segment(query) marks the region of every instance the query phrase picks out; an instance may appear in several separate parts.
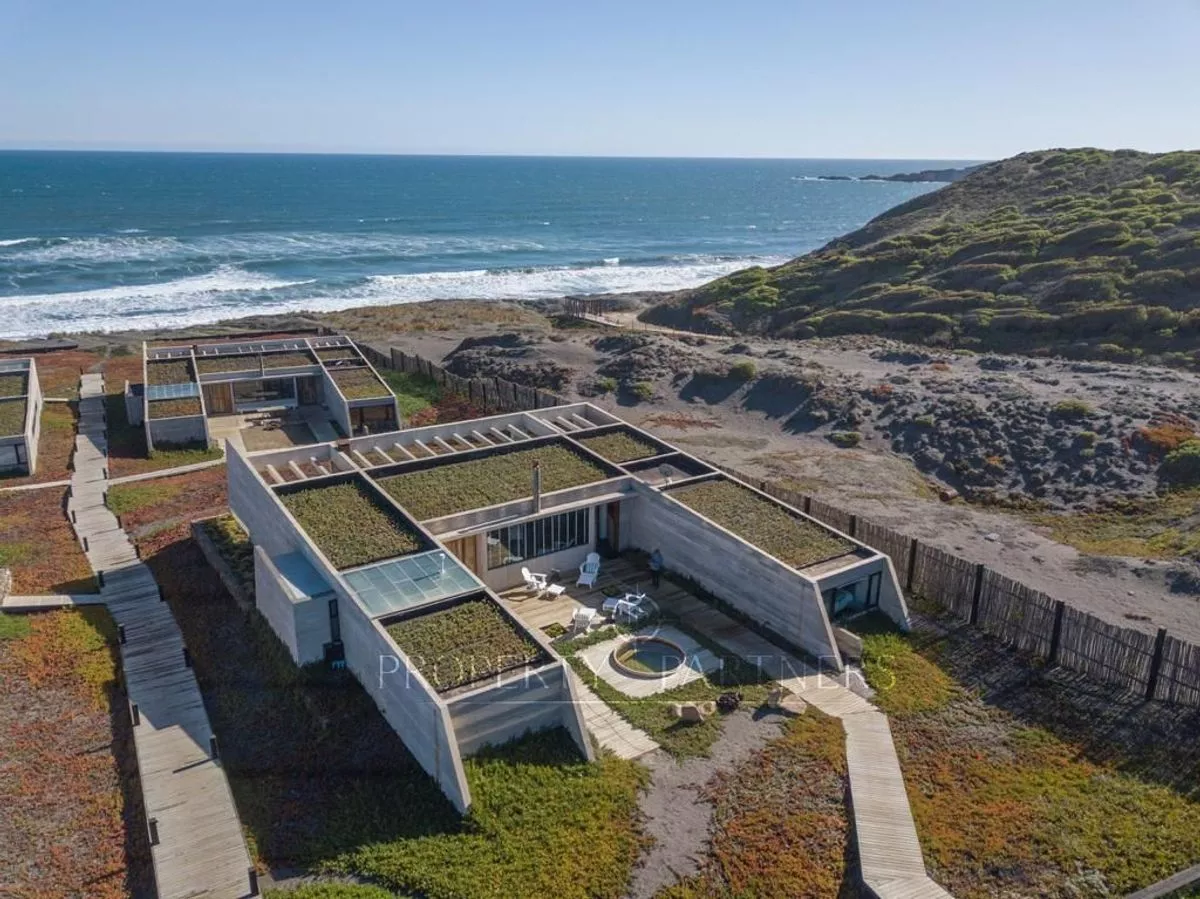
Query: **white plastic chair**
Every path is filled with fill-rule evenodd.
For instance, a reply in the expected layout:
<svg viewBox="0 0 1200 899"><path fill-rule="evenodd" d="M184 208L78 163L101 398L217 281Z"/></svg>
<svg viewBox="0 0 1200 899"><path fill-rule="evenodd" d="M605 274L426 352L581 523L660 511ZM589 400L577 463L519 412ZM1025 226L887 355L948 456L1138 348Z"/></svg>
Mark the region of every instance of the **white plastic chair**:
<svg viewBox="0 0 1200 899"><path fill-rule="evenodd" d="M600 566L599 560L593 561L590 558L580 566L580 573L576 583L577 586L593 587L599 574Z"/></svg>
<svg viewBox="0 0 1200 899"><path fill-rule="evenodd" d="M597 611L591 607L581 606L575 609L572 618L572 626L575 633L585 633L594 622L597 617Z"/></svg>
<svg viewBox="0 0 1200 899"><path fill-rule="evenodd" d="M541 593L547 589L547 574L533 573L526 567L522 567L521 572L528 591L532 592Z"/></svg>

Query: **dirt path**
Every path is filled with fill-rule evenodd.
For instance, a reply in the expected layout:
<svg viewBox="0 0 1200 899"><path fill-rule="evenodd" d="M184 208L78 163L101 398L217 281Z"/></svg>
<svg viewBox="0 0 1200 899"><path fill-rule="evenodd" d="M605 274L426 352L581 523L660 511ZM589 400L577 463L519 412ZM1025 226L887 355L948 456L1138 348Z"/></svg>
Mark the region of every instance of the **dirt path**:
<svg viewBox="0 0 1200 899"><path fill-rule="evenodd" d="M643 759L651 771L651 785L639 804L646 818L645 833L655 841L643 855L634 871L629 899L648 899L663 888L697 872L707 848L714 807L703 795L704 788L717 772L734 768L745 758L779 735L784 718L775 714L756 718L751 711L743 709L727 717L721 735L712 747L710 756L687 759L681 764L663 751Z"/></svg>

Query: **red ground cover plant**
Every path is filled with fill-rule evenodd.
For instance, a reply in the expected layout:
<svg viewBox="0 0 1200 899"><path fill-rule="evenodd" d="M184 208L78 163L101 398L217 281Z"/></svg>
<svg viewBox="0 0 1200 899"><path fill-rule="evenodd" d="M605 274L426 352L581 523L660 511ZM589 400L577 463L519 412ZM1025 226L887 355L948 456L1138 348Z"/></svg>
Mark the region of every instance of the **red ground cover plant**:
<svg viewBox="0 0 1200 899"><path fill-rule="evenodd" d="M78 389L81 373L97 370L104 357L101 353L85 350L64 350L55 352L34 354L39 383L43 396L74 399L78 397Z"/></svg>
<svg viewBox="0 0 1200 899"><path fill-rule="evenodd" d="M486 412L473 404L467 397L447 392L432 405L413 414L406 423L406 427L417 427L468 420L486 416Z"/></svg>
<svg viewBox="0 0 1200 899"><path fill-rule="evenodd" d="M121 524L135 542L156 532L179 524L188 525L193 520L222 514L228 510L226 468L221 465L185 474L115 485L109 488L108 503L113 511L120 516Z"/></svg>
<svg viewBox="0 0 1200 899"><path fill-rule="evenodd" d="M12 592L16 595L67 594L96 592L96 584L89 565L65 512L65 489L47 488L27 491L0 493L0 567L11 568L14 581Z"/></svg>
<svg viewBox="0 0 1200 899"><path fill-rule="evenodd" d="M152 894L152 878L129 719L116 684L115 637L111 620L103 609L83 609L26 616L0 616L0 809L0 894L17 899L114 899Z"/></svg>

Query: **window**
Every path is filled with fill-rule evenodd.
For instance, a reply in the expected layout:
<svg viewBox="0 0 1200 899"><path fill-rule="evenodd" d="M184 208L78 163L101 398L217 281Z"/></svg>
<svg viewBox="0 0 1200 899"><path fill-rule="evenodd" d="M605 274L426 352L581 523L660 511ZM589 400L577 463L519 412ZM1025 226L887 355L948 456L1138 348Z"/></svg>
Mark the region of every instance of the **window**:
<svg viewBox="0 0 1200 899"><path fill-rule="evenodd" d="M235 382L233 388L235 401L238 405L251 404L263 404L277 402L285 402L294 400L296 395L294 379L290 378L282 379L269 379Z"/></svg>
<svg viewBox="0 0 1200 899"><path fill-rule="evenodd" d="M488 556L488 569L494 569L588 544L588 510L577 510L571 512L550 516L488 532L487 536Z"/></svg>

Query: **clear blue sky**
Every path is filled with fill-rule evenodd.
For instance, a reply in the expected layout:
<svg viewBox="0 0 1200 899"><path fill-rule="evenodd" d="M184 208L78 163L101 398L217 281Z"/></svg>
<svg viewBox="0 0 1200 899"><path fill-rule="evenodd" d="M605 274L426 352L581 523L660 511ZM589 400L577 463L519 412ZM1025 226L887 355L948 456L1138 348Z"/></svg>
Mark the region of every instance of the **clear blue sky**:
<svg viewBox="0 0 1200 899"><path fill-rule="evenodd" d="M1088 145L1159 150L1200 147L1200 0L1091 0L808 2L804 0L479 0L198 0L0 0L0 147L25 147L704 156L994 158L1039 147Z"/></svg>

